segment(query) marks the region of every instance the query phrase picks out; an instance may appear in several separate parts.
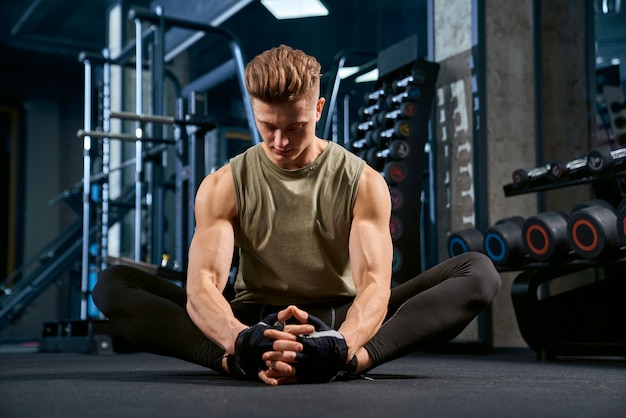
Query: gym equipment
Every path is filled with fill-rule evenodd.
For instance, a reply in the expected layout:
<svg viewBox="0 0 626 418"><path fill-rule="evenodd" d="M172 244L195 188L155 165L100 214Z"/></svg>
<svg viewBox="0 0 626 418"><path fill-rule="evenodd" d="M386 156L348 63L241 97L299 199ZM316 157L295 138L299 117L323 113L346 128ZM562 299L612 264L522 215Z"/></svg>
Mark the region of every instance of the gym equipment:
<svg viewBox="0 0 626 418"><path fill-rule="evenodd" d="M488 228L483 235L483 243L485 252L494 263L499 266L515 266L523 263L528 258L524 250L522 235L522 229L525 219L519 216L514 217L506 218L499 221L494 225Z"/></svg>
<svg viewBox="0 0 626 418"><path fill-rule="evenodd" d="M391 108L400 104L407 101L416 101L421 97L422 93L422 88L418 87L411 86L402 92L391 96L387 96L386 100L386 104Z"/></svg>
<svg viewBox="0 0 626 418"><path fill-rule="evenodd" d="M567 215L561 212L555 211L547 211L527 218L522 227L523 246L527 254L536 261L549 261L553 263L558 263L567 260L572 252L567 236Z"/></svg>
<svg viewBox="0 0 626 418"><path fill-rule="evenodd" d="M475 251L480 252L484 252L483 241L483 233L476 228L467 228L462 230L451 233L448 237L447 242L448 253L450 257L469 252Z"/></svg>
<svg viewBox="0 0 626 418"><path fill-rule="evenodd" d="M392 207L392 211L398 210L402 208L403 206L404 200L404 196L402 192L399 188L395 187L389 187L389 191L391 199Z"/></svg>
<svg viewBox="0 0 626 418"><path fill-rule="evenodd" d="M405 164L399 161L393 161L385 163L382 174L386 181L390 185L396 185L401 183L405 181L408 175L408 170Z"/></svg>
<svg viewBox="0 0 626 418"><path fill-rule="evenodd" d="M405 77L400 79L393 82L392 87L395 92L397 92L405 88L410 85L414 85L423 84L425 79L424 73L418 69L414 69L416 70L411 71L411 74Z"/></svg>
<svg viewBox="0 0 626 418"><path fill-rule="evenodd" d="M366 155L366 160L370 166L376 168L380 165L379 162L385 160L401 160L407 157L410 152L410 147L407 141L403 140L394 140L389 143L389 147L381 150L374 148L369 149Z"/></svg>
<svg viewBox="0 0 626 418"><path fill-rule="evenodd" d="M592 175L608 174L618 166L626 165L626 148L622 148L611 150L605 146L591 150L586 157L588 169Z"/></svg>
<svg viewBox="0 0 626 418"><path fill-rule="evenodd" d="M625 329L626 307L623 300L626 293L626 282L623 277L626 266L626 261L622 259L599 264L593 263L570 263L562 265L547 265L540 268L528 268L514 279L511 292L513 305L520 333L530 348L535 351L538 359L555 360L558 355L595 355L626 356L626 336ZM598 269L603 279L554 295L542 295L541 286L551 281L568 280L568 276L587 269Z"/></svg>
<svg viewBox="0 0 626 418"><path fill-rule="evenodd" d="M402 222L400 218L394 215L392 215L390 219L390 228L392 239L394 242L401 238L404 232L404 227Z"/></svg>
<svg viewBox="0 0 626 418"><path fill-rule="evenodd" d="M600 204L595 201L595 203L580 205L573 211L568 220L567 230L569 243L575 252L580 256L587 259L609 259L614 258L619 255L620 241L617 227L617 218L612 208L606 204Z"/></svg>
<svg viewBox="0 0 626 418"><path fill-rule="evenodd" d="M389 112L381 112L375 115L374 120L375 126L379 128L384 128L388 126L390 122L395 121L399 119L404 119L413 117L415 110L415 104L412 102L406 102L401 104L399 108Z"/></svg>

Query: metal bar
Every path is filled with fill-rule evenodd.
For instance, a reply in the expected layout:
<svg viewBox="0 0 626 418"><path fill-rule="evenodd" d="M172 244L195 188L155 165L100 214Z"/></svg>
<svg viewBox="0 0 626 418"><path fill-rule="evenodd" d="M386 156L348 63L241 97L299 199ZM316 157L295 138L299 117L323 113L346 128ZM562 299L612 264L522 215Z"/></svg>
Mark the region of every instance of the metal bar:
<svg viewBox="0 0 626 418"><path fill-rule="evenodd" d="M101 131L86 131L81 129L76 132L78 137L87 137L102 139L106 138L132 142L139 140L136 135L119 133L113 133ZM167 139L151 138L141 138L141 141L146 142L165 144L175 144L174 140Z"/></svg>
<svg viewBox="0 0 626 418"><path fill-rule="evenodd" d="M102 173L105 180L102 184L102 192L101 203L102 211L101 222L102 226L101 233L101 243L100 254L101 252L100 269L103 270L106 268L106 258L108 254L109 220L109 201L110 197L109 192L110 152L110 138L103 138L102 145ZM107 58L103 66L103 130L110 133L110 87L111 67L108 59L110 50L106 49L103 52L104 57Z"/></svg>
<svg viewBox="0 0 626 418"><path fill-rule="evenodd" d="M142 150L142 141L138 137L135 142L135 154L136 158L135 173L135 225L134 248L134 259L138 262L141 258L142 202L142 171L143 167ZM135 19L136 39L136 46L135 50L136 58L136 72L135 76L136 80L136 114L141 115L143 111L142 105L143 91L143 64L142 24L140 19ZM137 120L136 125L136 130L142 129L141 123Z"/></svg>
<svg viewBox="0 0 626 418"><path fill-rule="evenodd" d="M89 241L90 219L90 189L91 181L90 177L91 171L91 160L90 156L91 148L91 138L85 135L83 138L83 229L82 248L81 291L80 319L87 319L87 298L89 274ZM91 69L91 64L89 60L84 60L84 123L85 131L91 131L91 99L92 78Z"/></svg>
<svg viewBox="0 0 626 418"><path fill-rule="evenodd" d="M242 98L249 127L254 143L260 143L260 138L254 120L254 114L252 108L251 101L245 86L244 75L245 67L242 53L234 35L224 29L204 24L167 17L131 9L129 13L130 18L137 20L141 20L156 24L162 21L164 25L173 26L215 34L227 40L228 45L234 58L237 70L237 79L242 94Z"/></svg>

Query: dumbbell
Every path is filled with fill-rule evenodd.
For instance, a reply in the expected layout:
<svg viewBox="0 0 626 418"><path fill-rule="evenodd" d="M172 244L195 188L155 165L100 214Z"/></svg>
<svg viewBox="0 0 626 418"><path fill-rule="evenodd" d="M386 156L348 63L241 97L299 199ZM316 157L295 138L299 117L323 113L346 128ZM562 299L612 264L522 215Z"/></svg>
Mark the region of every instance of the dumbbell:
<svg viewBox="0 0 626 418"><path fill-rule="evenodd" d="M617 208L616 213L616 227L620 241L623 246L626 246L626 197L620 203Z"/></svg>
<svg viewBox="0 0 626 418"><path fill-rule="evenodd" d="M371 92L369 92L364 95L364 99L367 104L379 101L382 98L392 91L392 89L387 85L383 85L383 87L379 88L378 89Z"/></svg>
<svg viewBox="0 0 626 418"><path fill-rule="evenodd" d="M386 129L375 129L366 133L365 139L371 144L375 145L379 145L386 140L390 140L394 138L405 138L410 136L412 131L410 122L406 120L399 120L394 123L393 127Z"/></svg>
<svg viewBox="0 0 626 418"><path fill-rule="evenodd" d="M365 119L368 117L370 117L380 110L380 107L378 103L377 103L370 105L361 107L358 112L361 119Z"/></svg>
<svg viewBox="0 0 626 418"><path fill-rule="evenodd" d="M399 161L386 162L381 173L388 185L396 185L401 183L406 179L408 175L408 171L406 165Z"/></svg>
<svg viewBox="0 0 626 418"><path fill-rule="evenodd" d="M367 120L360 122L355 122L350 125L350 132L353 138L362 138L364 134L374 126L374 120Z"/></svg>
<svg viewBox="0 0 626 418"><path fill-rule="evenodd" d="M605 174L611 172L617 162L621 162L626 161L626 148L620 148L615 150L611 150L607 147L599 147L591 150L586 157L587 163L587 167L591 174L594 175Z"/></svg>
<svg viewBox="0 0 626 418"><path fill-rule="evenodd" d="M389 123L400 119L405 119L413 117L415 110L416 105L412 102L403 102L399 108L389 112L381 112L374 115L373 119L375 126L380 128L388 126Z"/></svg>
<svg viewBox="0 0 626 418"><path fill-rule="evenodd" d="M550 168L548 164L528 170L522 169L517 169L513 171L512 176L512 181L514 185L520 187L527 183L535 180L544 176L548 174Z"/></svg>
<svg viewBox="0 0 626 418"><path fill-rule="evenodd" d="M484 252L483 243L483 235L477 228L469 228L451 233L448 237L447 242L448 253L451 258L457 255L473 251Z"/></svg>
<svg viewBox="0 0 626 418"><path fill-rule="evenodd" d="M573 209L568 220L568 239L569 243L575 252L580 256L586 259L609 259L614 257L619 253L620 241L617 228L617 218L613 208L609 203L601 200L592 200L578 205Z"/></svg>
<svg viewBox="0 0 626 418"><path fill-rule="evenodd" d="M515 217L506 218L499 221L494 225L488 228L483 235L483 242L484 250L487 255L496 265L505 266L513 266L521 264L526 261L528 257L525 253L522 236L522 228L525 220L520 216L513 216Z"/></svg>
<svg viewBox="0 0 626 418"><path fill-rule="evenodd" d="M402 192L399 188L395 187L389 187L389 191L392 207L392 211L396 211L402 208L404 203L404 196Z"/></svg>
<svg viewBox="0 0 626 418"><path fill-rule="evenodd" d="M391 108L404 102L411 101L417 101L421 97L422 93L421 88L411 86L402 92L394 95L387 96L386 100L386 104Z"/></svg>
<svg viewBox="0 0 626 418"><path fill-rule="evenodd" d="M567 214L556 211L546 211L530 217L525 220L522 229L523 246L527 254L536 261L548 261L552 263L556 263L564 261L572 254L572 250L568 240L567 231Z"/></svg>
<svg viewBox="0 0 626 418"><path fill-rule="evenodd" d="M574 174L587 166L587 158L580 158L578 159L572 160L566 163L563 163L559 161L552 161L547 164L548 174L555 180L559 180L564 179L569 176Z"/></svg>
<svg viewBox="0 0 626 418"><path fill-rule="evenodd" d="M398 240L402 237L404 232L404 228L402 220L398 217L394 215L392 215L390 219L390 224L389 222L392 241L394 242Z"/></svg>
<svg viewBox="0 0 626 418"><path fill-rule="evenodd" d="M410 75L407 76L393 82L392 85L393 90L397 92L405 88L410 85L419 84L423 84L425 80L425 76L422 70L418 69L413 69Z"/></svg>
<svg viewBox="0 0 626 418"><path fill-rule="evenodd" d="M366 160L370 166L377 167L380 161L387 159L400 160L406 158L410 152L410 148L408 142L404 140L394 140L389 143L389 147L381 150L374 148L368 150Z"/></svg>

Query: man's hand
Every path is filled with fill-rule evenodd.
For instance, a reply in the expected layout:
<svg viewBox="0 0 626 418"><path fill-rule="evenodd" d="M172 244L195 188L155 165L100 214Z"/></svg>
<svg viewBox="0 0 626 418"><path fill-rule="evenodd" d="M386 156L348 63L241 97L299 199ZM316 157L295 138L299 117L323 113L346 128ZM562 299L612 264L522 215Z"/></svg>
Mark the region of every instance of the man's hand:
<svg viewBox="0 0 626 418"><path fill-rule="evenodd" d="M315 331L315 327L307 323L309 316L307 312L300 309L295 306L290 306L278 313L278 321L284 323L293 317L301 324L294 324L284 325L283 331L276 329L269 329L264 331L264 336L269 339L275 340L273 344L273 351L269 351L263 354L262 358L265 362L267 369L259 372L258 377L265 383L272 386L284 384L296 383L296 371L293 365L296 361L297 353L303 352L303 344L297 341L297 336L310 334Z"/></svg>
<svg viewBox="0 0 626 418"><path fill-rule="evenodd" d="M339 332L331 329L318 318L311 316L295 307L291 306L279 313L279 317L286 320L294 317L302 324L294 325L286 325L283 330L265 330L264 337L276 339L273 345L274 351L266 351L262 357L268 369L260 371L258 377L267 384L274 385L300 382L307 383L329 382L340 372L346 370L348 347L344 338ZM304 324L305 320L311 324Z"/></svg>

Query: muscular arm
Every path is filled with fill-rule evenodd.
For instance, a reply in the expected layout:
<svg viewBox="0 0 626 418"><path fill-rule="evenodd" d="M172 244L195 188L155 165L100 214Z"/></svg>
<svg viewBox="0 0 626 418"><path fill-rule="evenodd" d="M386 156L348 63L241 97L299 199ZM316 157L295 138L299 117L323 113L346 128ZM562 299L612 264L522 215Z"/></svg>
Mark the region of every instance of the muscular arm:
<svg viewBox="0 0 626 418"><path fill-rule="evenodd" d="M356 296L344 322L339 330L344 336L349 347L349 359L368 341L373 337L380 327L386 314L391 286L392 244L389 226L391 204L387 186L381 175L366 165L360 181L356 202L353 211L353 218L349 246Z"/></svg>
<svg viewBox="0 0 626 418"><path fill-rule="evenodd" d="M195 207L196 229L190 246L187 285L187 311L191 319L206 336L224 348L226 352L233 354L236 337L246 326L236 319L228 302L222 294L227 282L233 255L235 242L234 221L236 214L236 204L234 187L229 165L204 178L196 196Z"/></svg>

